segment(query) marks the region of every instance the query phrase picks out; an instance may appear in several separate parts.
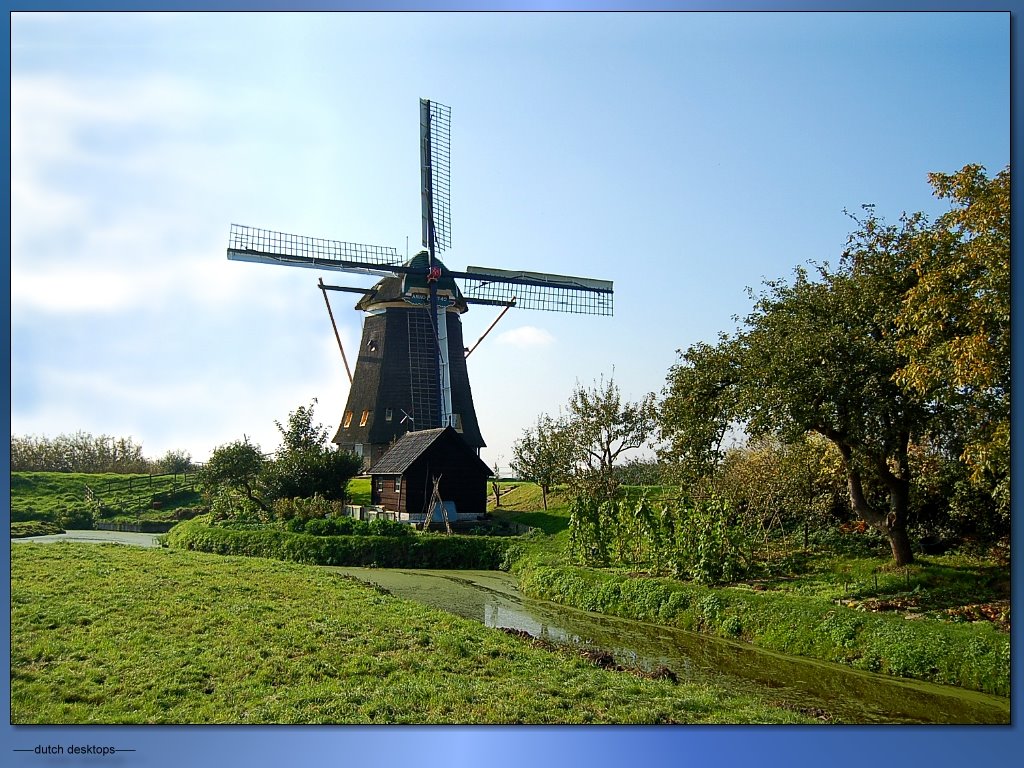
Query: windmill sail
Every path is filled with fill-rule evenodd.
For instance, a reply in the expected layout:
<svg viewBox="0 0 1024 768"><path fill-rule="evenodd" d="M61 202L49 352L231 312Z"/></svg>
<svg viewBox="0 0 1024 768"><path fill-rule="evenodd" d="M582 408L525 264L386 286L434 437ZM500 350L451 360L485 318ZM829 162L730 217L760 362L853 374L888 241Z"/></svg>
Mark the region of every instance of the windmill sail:
<svg viewBox="0 0 1024 768"><path fill-rule="evenodd" d="M439 386L438 406L442 426L454 426L446 316L449 300L439 300L437 285L440 275L435 253L450 246L450 107L421 98L420 106L422 235L424 244L428 250L429 275L428 280L429 302L434 332L437 342L437 378Z"/></svg>
<svg viewBox="0 0 1024 768"><path fill-rule="evenodd" d="M422 242L429 250L444 250L451 247L450 167L450 137L451 115L450 107L421 98L420 104ZM431 241L431 227L433 231L433 245Z"/></svg>
<svg viewBox="0 0 1024 768"><path fill-rule="evenodd" d="M613 312L613 282L603 280L553 274L469 266L464 273L453 272L452 275L463 280L463 293L467 300L486 301L490 303L505 303L515 299L516 308L566 312L570 313L611 316Z"/></svg>
<svg viewBox="0 0 1024 768"><path fill-rule="evenodd" d="M394 247L367 245L295 235L236 224L231 224L227 254L229 260L244 261L379 275L384 276L394 274L391 268L400 265L401 259Z"/></svg>

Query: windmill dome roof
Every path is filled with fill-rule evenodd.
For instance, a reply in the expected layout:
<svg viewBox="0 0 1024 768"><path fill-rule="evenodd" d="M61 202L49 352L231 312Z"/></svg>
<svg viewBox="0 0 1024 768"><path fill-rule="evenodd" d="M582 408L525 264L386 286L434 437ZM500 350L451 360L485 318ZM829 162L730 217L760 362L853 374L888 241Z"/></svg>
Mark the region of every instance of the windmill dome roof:
<svg viewBox="0 0 1024 768"><path fill-rule="evenodd" d="M428 273L429 256L426 251L421 251L403 264L404 266L422 271L386 277L381 280L365 295L357 303L355 309L366 311L382 305L404 302L404 297L412 292L424 292L428 290L427 271ZM447 274L447 269L441 261L435 257L435 263L442 269L442 276L437 283L438 290L450 292L455 300L455 306L459 313L463 313L469 309L454 279Z"/></svg>

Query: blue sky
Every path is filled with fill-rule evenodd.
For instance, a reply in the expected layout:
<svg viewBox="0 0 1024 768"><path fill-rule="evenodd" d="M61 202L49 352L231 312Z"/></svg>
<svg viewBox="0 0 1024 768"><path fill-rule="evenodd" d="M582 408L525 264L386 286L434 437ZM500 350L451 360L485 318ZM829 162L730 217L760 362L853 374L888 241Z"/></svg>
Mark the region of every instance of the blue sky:
<svg viewBox="0 0 1024 768"><path fill-rule="evenodd" d="M837 259L853 223L842 213L869 202L891 220L905 210L944 211L932 197L926 174L980 162L994 174L1010 160L1009 15L1004 13L356 14L14 14L11 27L11 270L12 434L51 435L78 430L135 437L150 457L181 448L202 461L213 447L247 435L269 451L277 446L276 420L316 397L318 419L334 430L349 387L313 271L226 261L227 233L232 222L315 236L419 250L418 98L431 98L452 106L452 247L443 257L452 269L476 265L580 275L615 281L614 318L512 310L468 361L487 462L507 468L514 439L543 412L555 414L576 385L612 375L630 400L661 390L678 350L731 329L750 306L745 287L789 275L798 263ZM350 357L361 332L352 294L331 296L343 340ZM498 311L476 306L463 318L467 343L483 333ZM323 272L325 282L373 283Z"/></svg>

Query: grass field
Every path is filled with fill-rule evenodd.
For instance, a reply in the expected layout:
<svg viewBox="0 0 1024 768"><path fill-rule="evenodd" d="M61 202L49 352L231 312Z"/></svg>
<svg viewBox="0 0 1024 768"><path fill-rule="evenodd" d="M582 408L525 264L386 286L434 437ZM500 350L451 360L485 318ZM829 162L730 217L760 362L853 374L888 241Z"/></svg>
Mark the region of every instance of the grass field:
<svg viewBox="0 0 1024 768"><path fill-rule="evenodd" d="M64 543L47 545L19 544L12 553L12 595L11 722L17 724L124 723L771 723L813 722L804 716L711 686L642 679L628 673L602 670L575 656L543 650L480 624L379 593L318 568L252 558L238 558L179 551Z"/></svg>

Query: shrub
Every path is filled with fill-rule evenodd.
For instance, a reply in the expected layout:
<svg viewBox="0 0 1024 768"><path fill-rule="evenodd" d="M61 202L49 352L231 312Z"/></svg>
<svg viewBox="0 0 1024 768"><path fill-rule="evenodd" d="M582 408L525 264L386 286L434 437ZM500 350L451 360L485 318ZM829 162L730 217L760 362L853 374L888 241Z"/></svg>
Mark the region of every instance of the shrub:
<svg viewBox="0 0 1024 768"><path fill-rule="evenodd" d="M322 518L303 521L297 517L289 521L288 530L294 532L302 532L312 535L322 536L331 535L355 535L358 521L347 517L338 517L334 518Z"/></svg>
<svg viewBox="0 0 1024 768"><path fill-rule="evenodd" d="M186 473L194 468L190 452L183 450L168 450L161 458L157 460L156 465L160 472L167 473Z"/></svg>
<svg viewBox="0 0 1024 768"><path fill-rule="evenodd" d="M257 502L240 489L225 485L213 487L210 497L210 509L214 520L231 520L238 523L251 525L266 523L271 519L271 515Z"/></svg>
<svg viewBox="0 0 1024 768"><path fill-rule="evenodd" d="M369 535L384 536L402 536L411 535L413 532L412 526L407 524L392 520L384 519L374 519L376 520L366 521Z"/></svg>
<svg viewBox="0 0 1024 768"><path fill-rule="evenodd" d="M301 524L317 519L323 519L335 517L342 517L344 512L343 505L339 500L330 500L319 494L315 494L310 498L299 498L293 497L276 499L272 504L272 512L274 519L287 522L296 521ZM302 530L301 527L294 530Z"/></svg>
<svg viewBox="0 0 1024 768"><path fill-rule="evenodd" d="M55 521L57 525L65 529L82 530L92 530L94 523L94 512L87 505L74 506L67 507L57 514Z"/></svg>
<svg viewBox="0 0 1024 768"><path fill-rule="evenodd" d="M284 453L276 460L268 464L260 477L271 498L318 497L341 502L346 501L348 483L362 468L362 459L354 454L331 447L316 446Z"/></svg>
<svg viewBox="0 0 1024 768"><path fill-rule="evenodd" d="M346 501L349 481L362 469L362 457L328 444L328 430L314 420L314 401L309 406L301 406L289 414L286 425L275 421L283 441L276 453L276 459L265 467L260 479L271 499L320 496L327 500Z"/></svg>

